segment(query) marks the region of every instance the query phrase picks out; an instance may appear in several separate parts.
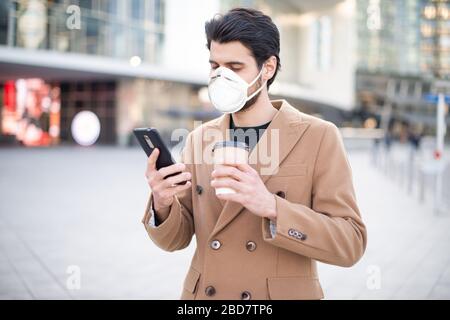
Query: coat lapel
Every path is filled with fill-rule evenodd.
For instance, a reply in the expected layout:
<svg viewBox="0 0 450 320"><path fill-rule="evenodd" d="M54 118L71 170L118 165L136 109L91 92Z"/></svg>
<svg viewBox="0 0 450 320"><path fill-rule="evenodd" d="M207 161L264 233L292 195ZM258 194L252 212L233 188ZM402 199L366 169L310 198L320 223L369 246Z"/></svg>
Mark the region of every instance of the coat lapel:
<svg viewBox="0 0 450 320"><path fill-rule="evenodd" d="M202 139L201 141L196 141L194 145L203 147L199 149L200 153L196 156L201 161L198 163L204 163L205 159L203 154L206 154L208 158L208 163L211 164L211 168L206 173L205 171L201 174L207 174L208 176L206 180L210 183L211 176L210 176L213 169L212 161L213 157L213 148L214 144L221 141L230 140L229 126L230 126L229 114L225 114L214 120L205 126L201 135ZM217 202L222 211L224 203L218 198L214 196L215 198L210 200ZM220 215L219 211L216 215Z"/></svg>
<svg viewBox="0 0 450 320"><path fill-rule="evenodd" d="M282 162L290 152L309 126L309 122L303 121L298 111L283 100L271 101L275 107L279 110L266 130L249 156L249 162L254 169L260 174L261 178L264 183L274 174ZM243 206L236 202L226 201L220 214L217 222L211 236L214 236L227 226L242 210ZM271 149L270 146L274 143L279 144L278 149L278 160L275 166L273 165L268 166L262 162L260 154L265 154L267 148ZM225 115L219 123L219 127L224 130L228 131L229 125L229 119L230 115ZM223 133L229 140L229 132Z"/></svg>

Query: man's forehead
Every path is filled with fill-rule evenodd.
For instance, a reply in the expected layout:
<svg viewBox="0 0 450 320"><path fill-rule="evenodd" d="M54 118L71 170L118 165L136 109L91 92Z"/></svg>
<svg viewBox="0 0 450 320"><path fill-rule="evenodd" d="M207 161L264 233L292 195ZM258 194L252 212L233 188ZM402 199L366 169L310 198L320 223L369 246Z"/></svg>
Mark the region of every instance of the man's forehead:
<svg viewBox="0 0 450 320"><path fill-rule="evenodd" d="M210 60L219 63L240 62L244 63L248 63L252 62L253 57L250 50L243 45L240 41L235 41L224 43L220 43L212 40L210 48Z"/></svg>

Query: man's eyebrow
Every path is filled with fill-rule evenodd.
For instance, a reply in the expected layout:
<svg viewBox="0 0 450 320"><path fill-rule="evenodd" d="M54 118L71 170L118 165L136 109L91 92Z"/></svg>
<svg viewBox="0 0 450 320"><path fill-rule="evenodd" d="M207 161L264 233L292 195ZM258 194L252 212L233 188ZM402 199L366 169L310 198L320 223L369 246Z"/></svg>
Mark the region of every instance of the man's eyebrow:
<svg viewBox="0 0 450 320"><path fill-rule="evenodd" d="M238 61L230 61L225 63L227 65L245 65L245 63ZM210 63L219 64L215 61L210 59L209 62Z"/></svg>

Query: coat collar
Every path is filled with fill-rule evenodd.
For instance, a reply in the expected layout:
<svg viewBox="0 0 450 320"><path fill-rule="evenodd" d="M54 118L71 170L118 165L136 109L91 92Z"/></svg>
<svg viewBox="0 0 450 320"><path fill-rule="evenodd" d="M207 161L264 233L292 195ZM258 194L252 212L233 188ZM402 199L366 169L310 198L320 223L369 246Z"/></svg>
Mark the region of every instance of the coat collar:
<svg viewBox="0 0 450 320"><path fill-rule="evenodd" d="M301 116L303 114L293 107L286 100L274 100L270 102L278 111L254 148L249 155L249 162L254 169L260 174L261 178L264 183L277 171L279 166L290 152L309 126L309 122ZM211 237L215 235L228 225L242 210L243 206L238 203L230 201L226 201L213 231ZM230 118L230 114L226 114L213 121L210 125L221 130L222 136L229 140L230 138L229 132ZM276 157L271 154L269 158L272 162L267 164L267 149L275 151L278 156Z"/></svg>

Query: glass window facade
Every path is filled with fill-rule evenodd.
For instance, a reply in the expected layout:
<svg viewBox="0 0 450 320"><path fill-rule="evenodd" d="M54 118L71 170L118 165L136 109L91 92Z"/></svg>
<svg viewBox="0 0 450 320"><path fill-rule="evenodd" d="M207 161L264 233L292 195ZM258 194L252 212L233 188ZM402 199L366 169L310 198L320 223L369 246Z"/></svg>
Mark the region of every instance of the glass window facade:
<svg viewBox="0 0 450 320"><path fill-rule="evenodd" d="M421 39L420 34L421 12L422 0L357 0L357 7L358 57L358 68L361 70L392 73L411 74L416 74L420 72L420 47Z"/></svg>
<svg viewBox="0 0 450 320"><path fill-rule="evenodd" d="M421 31L422 41L421 50L422 54L421 69L423 72L431 74L435 77L449 79L450 77L450 4L446 1L440 0L442 1L423 1L421 9L422 18Z"/></svg>
<svg viewBox="0 0 450 320"><path fill-rule="evenodd" d="M450 3L446 0L357 0L358 51L358 69L363 71L390 73L406 75L421 75L427 77L450 79Z"/></svg>
<svg viewBox="0 0 450 320"><path fill-rule="evenodd" d="M156 64L161 63L161 55L164 39L164 0L134 0L130 1L108 0L75 0L71 1L61 0L48 1L42 0L32 0L26 1L14 0L2 1L0 8L0 24L5 26L0 34L0 45L4 45L36 49L53 50L63 52L72 52L128 59L134 56L138 56L145 62ZM67 10L70 5L79 6L81 15ZM80 19L78 29L74 23L71 28L67 22L71 19Z"/></svg>

